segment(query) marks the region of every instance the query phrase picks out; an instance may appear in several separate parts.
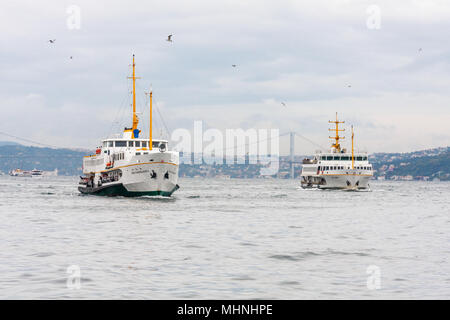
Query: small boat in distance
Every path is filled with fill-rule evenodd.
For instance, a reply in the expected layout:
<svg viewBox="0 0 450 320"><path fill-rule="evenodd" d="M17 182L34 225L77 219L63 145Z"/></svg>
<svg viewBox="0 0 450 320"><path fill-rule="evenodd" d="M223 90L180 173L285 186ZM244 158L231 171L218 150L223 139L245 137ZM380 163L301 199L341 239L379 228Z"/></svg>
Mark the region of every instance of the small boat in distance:
<svg viewBox="0 0 450 320"><path fill-rule="evenodd" d="M19 177L32 177L32 172L27 170L22 170L18 168L17 169L11 170L9 173L10 176Z"/></svg>
<svg viewBox="0 0 450 320"><path fill-rule="evenodd" d="M133 73L131 78L133 82L133 99L132 128L125 128L120 138L108 138L103 140L101 146L97 148L95 155L85 156L83 160L83 172L78 189L82 194L90 194L112 196L125 196L129 197L144 196L170 196L179 188L178 184L179 152L169 151L167 140L153 140L152 135L152 91L149 92L150 100L150 112L149 139L138 138L141 132L138 128L139 120L136 113L135 62L133 54Z"/></svg>
<svg viewBox="0 0 450 320"><path fill-rule="evenodd" d="M346 129L339 129L339 124L343 124L343 121L339 121L336 112L336 120L328 122L335 124L335 128L328 130L335 131L335 137L329 137L335 140L331 147L331 151L327 153L317 152L312 159L304 159L303 162L301 176L301 188L307 188L330 189L345 189L349 190L368 189L370 179L373 175L373 170L372 166L369 162L367 153L359 152L355 154L354 147L354 134L352 125L352 148L349 154L345 148L341 149L340 142L343 138L338 134Z"/></svg>
<svg viewBox="0 0 450 320"><path fill-rule="evenodd" d="M17 169L9 171L9 175L11 176L18 177L33 177L52 176L57 176L58 174L58 170L56 169L53 171L45 171L36 169L30 170L26 170Z"/></svg>

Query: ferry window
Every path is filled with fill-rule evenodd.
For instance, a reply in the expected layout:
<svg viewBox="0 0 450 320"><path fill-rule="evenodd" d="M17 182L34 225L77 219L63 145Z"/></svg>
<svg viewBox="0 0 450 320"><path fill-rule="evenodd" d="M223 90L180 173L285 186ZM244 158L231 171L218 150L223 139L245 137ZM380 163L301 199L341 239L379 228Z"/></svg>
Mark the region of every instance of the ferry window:
<svg viewBox="0 0 450 320"><path fill-rule="evenodd" d="M334 155L333 160L340 160L340 156L335 156Z"/></svg>
<svg viewBox="0 0 450 320"><path fill-rule="evenodd" d="M364 156L363 159L363 161L367 161L367 156Z"/></svg>
<svg viewBox="0 0 450 320"><path fill-rule="evenodd" d="M128 147L133 147L133 141L128 141Z"/></svg>
<svg viewBox="0 0 450 320"><path fill-rule="evenodd" d="M363 159L363 157L359 156L357 157L356 158L357 161L362 161Z"/></svg>
<svg viewBox="0 0 450 320"><path fill-rule="evenodd" d="M115 146L118 147L126 147L126 141L115 141Z"/></svg>
<svg viewBox="0 0 450 320"><path fill-rule="evenodd" d="M136 152L136 155L141 155L141 153L140 152Z"/></svg>
<svg viewBox="0 0 450 320"><path fill-rule="evenodd" d="M347 156L343 156L342 155L341 160L348 161L349 159L349 157Z"/></svg>
<svg viewBox="0 0 450 320"><path fill-rule="evenodd" d="M139 141L135 141L135 145L136 147L140 147L141 146L141 142Z"/></svg>
<svg viewBox="0 0 450 320"><path fill-rule="evenodd" d="M103 147L107 147L107 142L105 140L103 143Z"/></svg>
<svg viewBox="0 0 450 320"><path fill-rule="evenodd" d="M328 156L327 155L326 160L333 160L333 157L332 156Z"/></svg>
<svg viewBox="0 0 450 320"><path fill-rule="evenodd" d="M114 146L114 142L112 141L108 141L108 147L113 147Z"/></svg>
<svg viewBox="0 0 450 320"><path fill-rule="evenodd" d="M318 166L318 171L322 170L321 169L321 166Z"/></svg>
<svg viewBox="0 0 450 320"><path fill-rule="evenodd" d="M142 147L145 148L147 147L147 141L143 141L142 143Z"/></svg>
<svg viewBox="0 0 450 320"><path fill-rule="evenodd" d="M154 148L158 148L159 146L159 142L157 142L153 141L152 144L153 149Z"/></svg>

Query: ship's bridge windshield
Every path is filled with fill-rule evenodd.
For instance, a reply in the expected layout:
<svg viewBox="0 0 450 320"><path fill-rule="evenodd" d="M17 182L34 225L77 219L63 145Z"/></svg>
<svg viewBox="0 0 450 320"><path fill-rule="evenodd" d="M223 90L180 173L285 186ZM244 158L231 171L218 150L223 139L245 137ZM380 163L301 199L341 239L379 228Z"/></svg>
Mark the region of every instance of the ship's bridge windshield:
<svg viewBox="0 0 450 320"><path fill-rule="evenodd" d="M118 140L114 141L106 140L108 141L103 141L103 148L123 147L134 148L148 148L149 146L149 141L135 140ZM158 141L152 141L152 148L157 148L159 147L161 143L166 145L167 148L167 141L160 141L156 140Z"/></svg>
<svg viewBox="0 0 450 320"><path fill-rule="evenodd" d="M350 161L352 160L352 156L350 155L328 155L324 156L320 156L320 160L325 161ZM365 156L354 156L354 160L359 161L367 161L369 157Z"/></svg>

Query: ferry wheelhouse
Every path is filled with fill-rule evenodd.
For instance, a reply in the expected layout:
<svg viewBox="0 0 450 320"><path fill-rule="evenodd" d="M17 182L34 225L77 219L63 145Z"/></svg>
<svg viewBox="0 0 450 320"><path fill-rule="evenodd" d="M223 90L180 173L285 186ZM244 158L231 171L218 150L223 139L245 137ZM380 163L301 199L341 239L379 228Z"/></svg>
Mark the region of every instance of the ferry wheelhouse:
<svg viewBox="0 0 450 320"><path fill-rule="evenodd" d="M373 176L373 168L369 161L367 153L354 151L354 134L352 126L352 148L350 153L345 148L341 149L340 142L343 138L338 134L346 129L339 129L339 124L343 124L345 121L338 121L336 112L336 120L328 122L335 124L335 129L328 129L335 132L335 137L329 137L335 140L329 152L317 152L312 159L303 159L301 178L301 187L306 188L333 189L369 189L369 179Z"/></svg>
<svg viewBox="0 0 450 320"><path fill-rule="evenodd" d="M111 196L171 196L179 187L177 183L178 179L179 156L178 152L169 151L168 140L157 140L152 138L152 92L149 92L150 100L150 127L148 139L138 138L141 132L138 128L139 120L136 113L135 76L135 63L133 54L133 74L131 78L133 82L133 116L131 128L125 128L121 136L104 139L94 155L85 156L83 160L83 172L78 189L81 193Z"/></svg>

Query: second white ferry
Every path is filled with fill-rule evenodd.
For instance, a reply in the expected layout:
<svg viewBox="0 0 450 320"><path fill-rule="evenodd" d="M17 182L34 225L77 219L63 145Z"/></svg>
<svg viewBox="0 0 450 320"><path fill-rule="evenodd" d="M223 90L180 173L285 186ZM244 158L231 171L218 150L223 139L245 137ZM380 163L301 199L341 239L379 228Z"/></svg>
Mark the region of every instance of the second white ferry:
<svg viewBox="0 0 450 320"><path fill-rule="evenodd" d="M335 140L331 147L330 152L317 152L312 159L304 159L303 162L301 177L301 187L306 188L333 189L349 189L353 190L369 188L369 181L373 174L373 170L372 166L369 162L367 153L357 152L354 151L354 135L352 126L352 148L350 153L344 148L341 149L340 140L344 139L344 137L339 136L339 132L346 130L344 129L339 129L339 124L345 123L338 120L336 112L336 120L328 122L335 124L335 128L328 130L335 131L335 137L329 137Z"/></svg>
<svg viewBox="0 0 450 320"><path fill-rule="evenodd" d="M104 139L94 155L83 157L83 176L80 181L78 190L82 193L111 196L170 196L179 188L178 183L179 153L168 149L168 140L152 140L152 92L149 92L150 100L150 127L148 139L138 138L141 132L138 128L139 119L136 113L135 67L134 54L133 57L133 73L131 78L133 82L133 115L131 128L125 128L121 137Z"/></svg>

